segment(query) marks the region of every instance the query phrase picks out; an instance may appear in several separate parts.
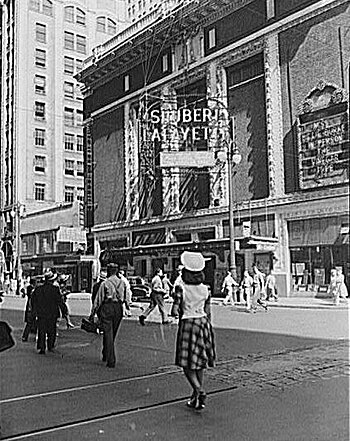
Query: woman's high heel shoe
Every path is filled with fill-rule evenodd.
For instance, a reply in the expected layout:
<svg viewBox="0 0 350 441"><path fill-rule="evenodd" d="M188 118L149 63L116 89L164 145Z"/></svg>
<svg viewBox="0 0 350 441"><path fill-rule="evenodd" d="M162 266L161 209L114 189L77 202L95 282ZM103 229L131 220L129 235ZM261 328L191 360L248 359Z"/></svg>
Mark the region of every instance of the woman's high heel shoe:
<svg viewBox="0 0 350 441"><path fill-rule="evenodd" d="M72 329L76 327L71 323L67 323L67 329Z"/></svg>

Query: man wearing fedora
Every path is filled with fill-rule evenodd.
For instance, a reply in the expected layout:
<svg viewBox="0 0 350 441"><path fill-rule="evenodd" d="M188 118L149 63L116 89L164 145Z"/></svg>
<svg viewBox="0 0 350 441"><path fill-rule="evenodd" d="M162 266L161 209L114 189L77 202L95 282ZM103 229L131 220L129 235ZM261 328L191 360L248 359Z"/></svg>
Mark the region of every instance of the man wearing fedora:
<svg viewBox="0 0 350 441"><path fill-rule="evenodd" d="M49 270L44 273L45 279L44 283L36 288L33 294L33 309L37 318L38 331L37 348L40 354L45 354L46 348L46 338L47 340L47 348L51 353L54 349L56 338L56 331L57 320L60 315L60 308L62 308L62 299L59 287L54 283L58 275L51 270Z"/></svg>
<svg viewBox="0 0 350 441"><path fill-rule="evenodd" d="M103 331L103 339L102 360L106 362L108 368L114 368L116 361L114 343L116 335L123 317L123 303L127 301L127 287L124 281L118 276L119 265L113 263L108 265L107 270L108 278L102 282L97 293L91 313L90 318L97 314L99 318L101 327Z"/></svg>

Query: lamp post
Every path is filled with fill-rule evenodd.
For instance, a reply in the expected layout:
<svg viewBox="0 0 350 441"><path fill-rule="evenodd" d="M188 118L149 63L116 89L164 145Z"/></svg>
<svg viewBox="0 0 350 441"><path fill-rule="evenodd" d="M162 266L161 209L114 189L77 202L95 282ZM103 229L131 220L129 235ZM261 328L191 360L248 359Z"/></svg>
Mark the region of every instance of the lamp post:
<svg viewBox="0 0 350 441"><path fill-rule="evenodd" d="M228 148L227 157L228 166L229 206L229 232L230 254L230 270L233 278L237 279L237 274L235 254L235 242L234 219L234 208L235 200L234 202L233 181L233 168L241 162L242 156L239 152L235 144L235 131L234 118L232 118L232 130L231 139L228 144Z"/></svg>
<svg viewBox="0 0 350 441"><path fill-rule="evenodd" d="M14 274L16 278L17 282L17 287L16 289L18 295L19 293L22 274L21 259L21 246L20 231L21 227L20 223L21 217L23 217L25 210L25 206L19 202L15 205L14 205L10 213L11 217L15 220L15 249L13 266Z"/></svg>

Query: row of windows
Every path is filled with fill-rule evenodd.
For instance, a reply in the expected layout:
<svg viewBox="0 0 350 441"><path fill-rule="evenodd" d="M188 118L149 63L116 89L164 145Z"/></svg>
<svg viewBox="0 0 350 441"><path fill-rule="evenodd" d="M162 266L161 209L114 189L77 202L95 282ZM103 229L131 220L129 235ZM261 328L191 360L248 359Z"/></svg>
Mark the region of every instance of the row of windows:
<svg viewBox="0 0 350 441"><path fill-rule="evenodd" d="M64 31L64 48L68 50L75 50L80 53L86 54L87 50L87 41L86 37L72 32ZM43 44L47 44L47 29L46 24L36 23L36 41Z"/></svg>
<svg viewBox="0 0 350 441"><path fill-rule="evenodd" d="M40 12L46 15L51 16L53 15L53 6L52 1L48 0L30 0L30 9L37 12Z"/></svg>
<svg viewBox="0 0 350 441"><path fill-rule="evenodd" d="M75 187L71 186L65 186L64 195L64 201L68 203L72 203L75 199L82 202L84 201L84 191L83 187L77 187L75 190ZM34 196L35 200L40 201L45 201L46 193L46 185L43 183L35 183L34 186Z"/></svg>
<svg viewBox="0 0 350 441"><path fill-rule="evenodd" d="M83 122L83 111L79 109L75 109L66 107L64 109L64 124L70 126L81 126ZM36 120L46 121L46 103L35 101L34 115Z"/></svg>
<svg viewBox="0 0 350 441"><path fill-rule="evenodd" d="M77 135L66 133L64 135L64 149L69 151L73 151L82 152L83 150L83 135ZM37 147L46 147L46 130L39 128L35 128L34 135L34 145Z"/></svg>
<svg viewBox="0 0 350 441"><path fill-rule="evenodd" d="M69 75L73 75L81 70L83 66L83 61L84 60L72 58L74 57L65 56L64 59L64 73ZM42 68L46 68L46 64L47 60L46 55L46 51L42 49L35 49L35 66L38 67Z"/></svg>
<svg viewBox="0 0 350 441"><path fill-rule="evenodd" d="M64 164L64 174L67 176L71 176L84 177L84 170L83 161L75 161L71 159L65 159ZM42 155L35 155L33 163L34 167L34 171L40 173L46 173L47 165L47 160L46 156Z"/></svg>
<svg viewBox="0 0 350 441"><path fill-rule="evenodd" d="M80 87L71 82L65 81L63 85L63 89L64 95L65 98L74 99L82 99L81 90L80 92ZM45 95L46 95L46 77L41 75L36 74L34 78L34 82L35 92L36 94Z"/></svg>

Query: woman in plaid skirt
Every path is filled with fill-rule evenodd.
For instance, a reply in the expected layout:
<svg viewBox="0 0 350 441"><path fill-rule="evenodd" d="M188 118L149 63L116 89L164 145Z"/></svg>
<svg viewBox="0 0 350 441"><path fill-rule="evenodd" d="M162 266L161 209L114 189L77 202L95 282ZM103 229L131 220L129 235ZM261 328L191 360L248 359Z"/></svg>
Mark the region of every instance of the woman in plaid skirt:
<svg viewBox="0 0 350 441"><path fill-rule="evenodd" d="M203 376L205 368L214 366L215 354L214 338L210 320L210 294L207 286L203 284L204 280L203 270L205 266L205 260L201 253L185 251L181 256L181 262L183 266L182 273L182 284L175 287L174 304L175 313L179 316L179 324L177 336L176 349L175 364L183 368L184 373L193 390L192 396L187 403L187 406L199 410L205 408L206 394L203 388Z"/></svg>

